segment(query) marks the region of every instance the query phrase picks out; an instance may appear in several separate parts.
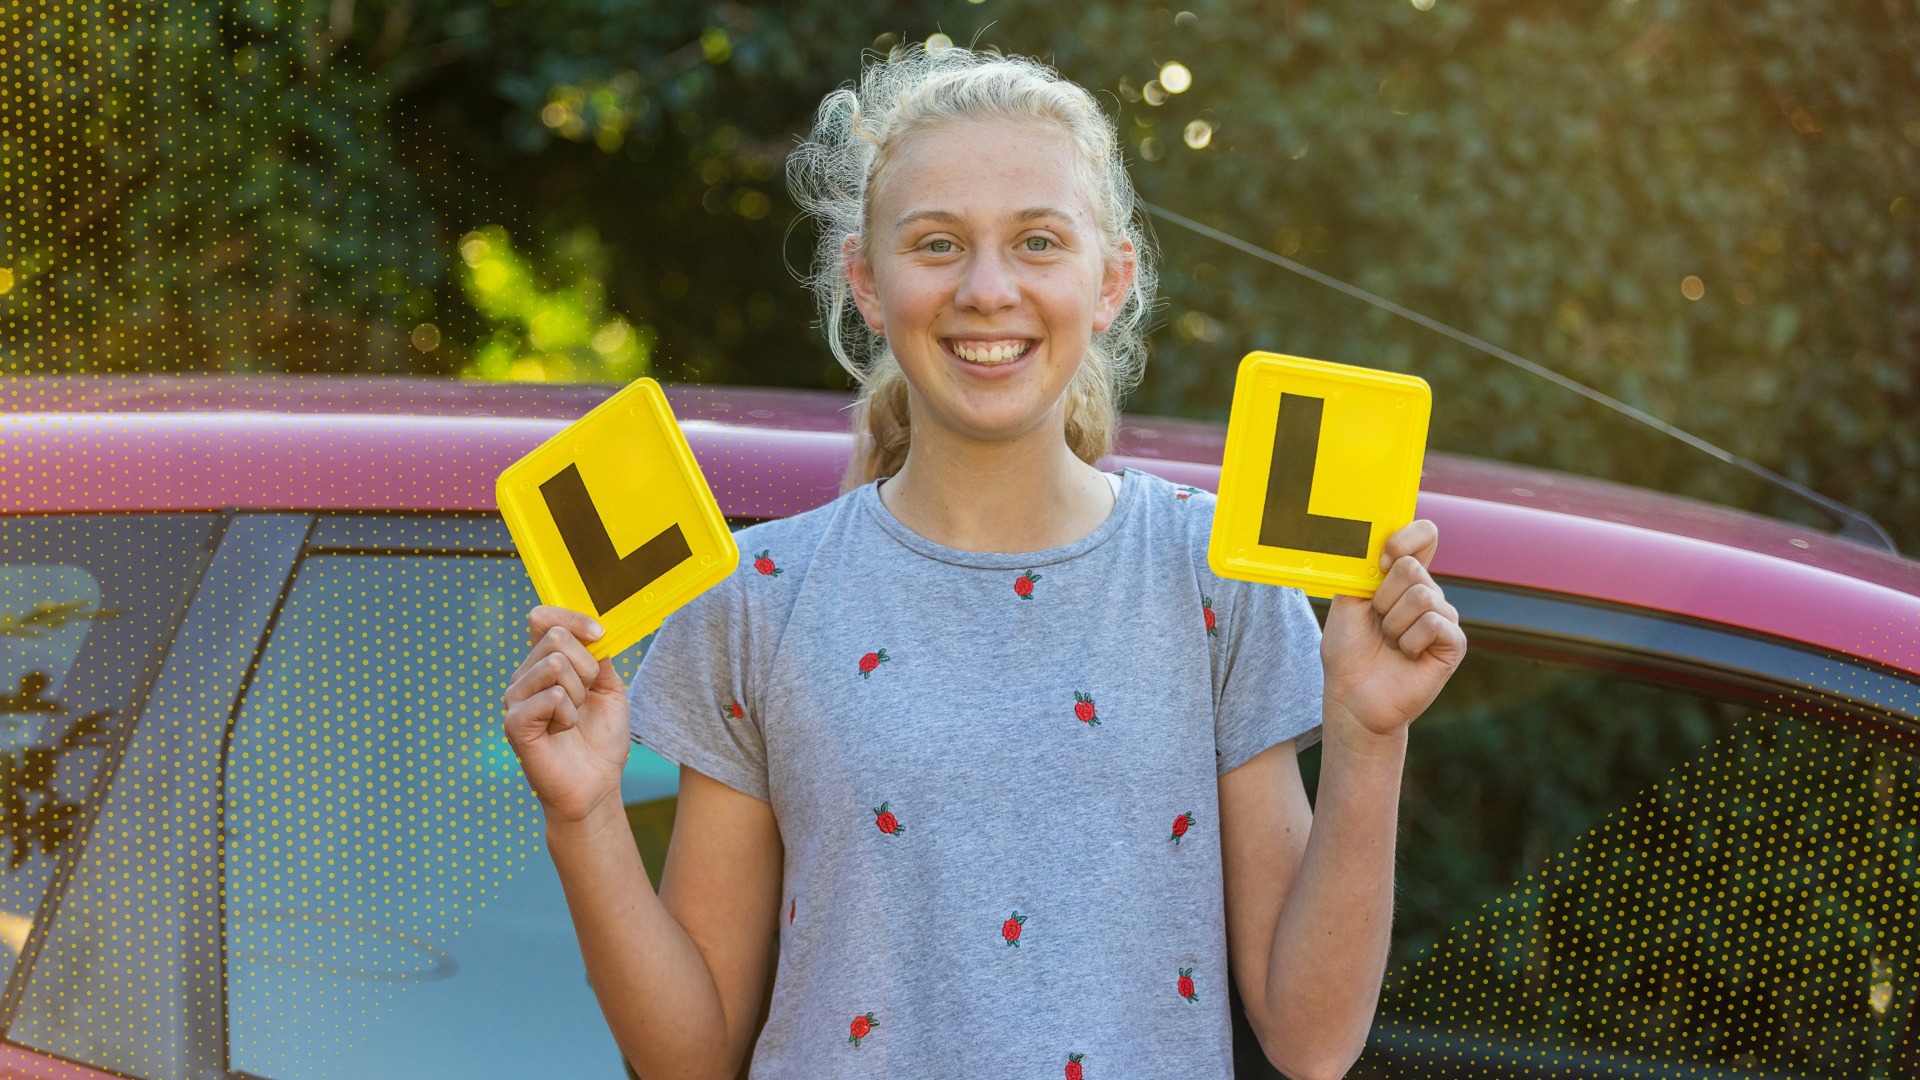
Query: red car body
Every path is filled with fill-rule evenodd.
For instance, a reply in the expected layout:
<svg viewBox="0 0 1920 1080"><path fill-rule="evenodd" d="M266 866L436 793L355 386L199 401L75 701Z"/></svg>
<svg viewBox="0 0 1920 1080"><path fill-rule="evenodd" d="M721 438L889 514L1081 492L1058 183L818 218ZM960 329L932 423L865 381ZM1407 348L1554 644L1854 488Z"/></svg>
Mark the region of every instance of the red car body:
<svg viewBox="0 0 1920 1080"><path fill-rule="evenodd" d="M0 490L0 514L218 508L492 511L494 480L502 470L618 389L607 385L487 384L400 378L130 376L11 379L4 405L8 484ZM1432 569L1442 577L1532 589L1747 630L1920 675L1920 562L1788 523L1670 495L1573 475L1439 453L1427 454L1417 513L1438 523L1443 538ZM812 391L671 386L667 395L725 515L734 518L780 518L834 499L851 445L843 395ZM1109 467L1130 466L1213 491L1225 434L1220 424L1135 416L1124 423Z"/></svg>

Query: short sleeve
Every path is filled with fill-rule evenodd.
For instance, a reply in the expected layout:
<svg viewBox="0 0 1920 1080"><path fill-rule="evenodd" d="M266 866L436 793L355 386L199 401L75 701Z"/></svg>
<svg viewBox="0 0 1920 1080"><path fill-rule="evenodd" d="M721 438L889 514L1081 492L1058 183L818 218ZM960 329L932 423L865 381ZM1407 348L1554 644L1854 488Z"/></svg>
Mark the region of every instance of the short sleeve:
<svg viewBox="0 0 1920 1080"><path fill-rule="evenodd" d="M756 695L750 691L747 646L751 633L736 579L726 579L669 615L646 648L628 694L631 737L670 761L690 768L764 801L769 798L768 774Z"/></svg>
<svg viewBox="0 0 1920 1080"><path fill-rule="evenodd" d="M1218 770L1222 774L1240 766L1265 749L1291 739L1300 750L1320 740L1323 676L1319 653L1321 630L1310 604L1300 589L1230 580L1228 594L1234 606L1223 613L1215 729Z"/></svg>

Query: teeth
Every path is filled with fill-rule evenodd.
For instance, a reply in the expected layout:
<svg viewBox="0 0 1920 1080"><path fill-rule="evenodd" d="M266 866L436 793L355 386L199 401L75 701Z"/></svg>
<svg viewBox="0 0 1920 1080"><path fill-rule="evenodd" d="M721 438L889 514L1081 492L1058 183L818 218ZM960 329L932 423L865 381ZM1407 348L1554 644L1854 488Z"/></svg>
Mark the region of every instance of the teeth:
<svg viewBox="0 0 1920 1080"><path fill-rule="evenodd" d="M1015 359L1023 354L1027 346L1027 342L997 343L979 347L953 342L951 346L956 355L972 363L991 364L1004 363Z"/></svg>

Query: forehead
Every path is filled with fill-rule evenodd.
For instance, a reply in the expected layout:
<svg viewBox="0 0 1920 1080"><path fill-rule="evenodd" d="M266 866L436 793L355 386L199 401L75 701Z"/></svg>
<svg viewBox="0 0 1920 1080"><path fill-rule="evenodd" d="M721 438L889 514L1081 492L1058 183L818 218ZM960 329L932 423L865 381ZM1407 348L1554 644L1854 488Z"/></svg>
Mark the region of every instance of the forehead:
<svg viewBox="0 0 1920 1080"><path fill-rule="evenodd" d="M1055 124L996 119L947 121L909 134L883 167L870 194L873 226L890 230L904 217L928 211L950 214L976 224L1015 217L1035 207L1054 207L1083 222L1090 217L1090 204L1069 134Z"/></svg>

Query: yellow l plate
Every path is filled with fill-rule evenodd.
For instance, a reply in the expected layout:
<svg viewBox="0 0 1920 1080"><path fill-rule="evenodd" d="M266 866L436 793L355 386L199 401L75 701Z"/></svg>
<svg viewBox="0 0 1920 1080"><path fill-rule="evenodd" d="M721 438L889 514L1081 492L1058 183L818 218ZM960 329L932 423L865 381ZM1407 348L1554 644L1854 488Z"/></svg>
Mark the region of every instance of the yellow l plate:
<svg viewBox="0 0 1920 1080"><path fill-rule="evenodd" d="M1328 598L1338 593L1371 598L1383 576L1377 564L1387 537L1413 520L1431 409L1431 389L1417 376L1256 351L1245 356L1237 374L1208 553L1211 570L1223 577L1299 588L1309 595Z"/></svg>
<svg viewBox="0 0 1920 1080"><path fill-rule="evenodd" d="M739 549L657 381L642 377L618 392L503 471L496 481L496 502L542 603L588 613L607 631L586 647L599 660L616 655L658 628L669 613L729 575L737 565Z"/></svg>

